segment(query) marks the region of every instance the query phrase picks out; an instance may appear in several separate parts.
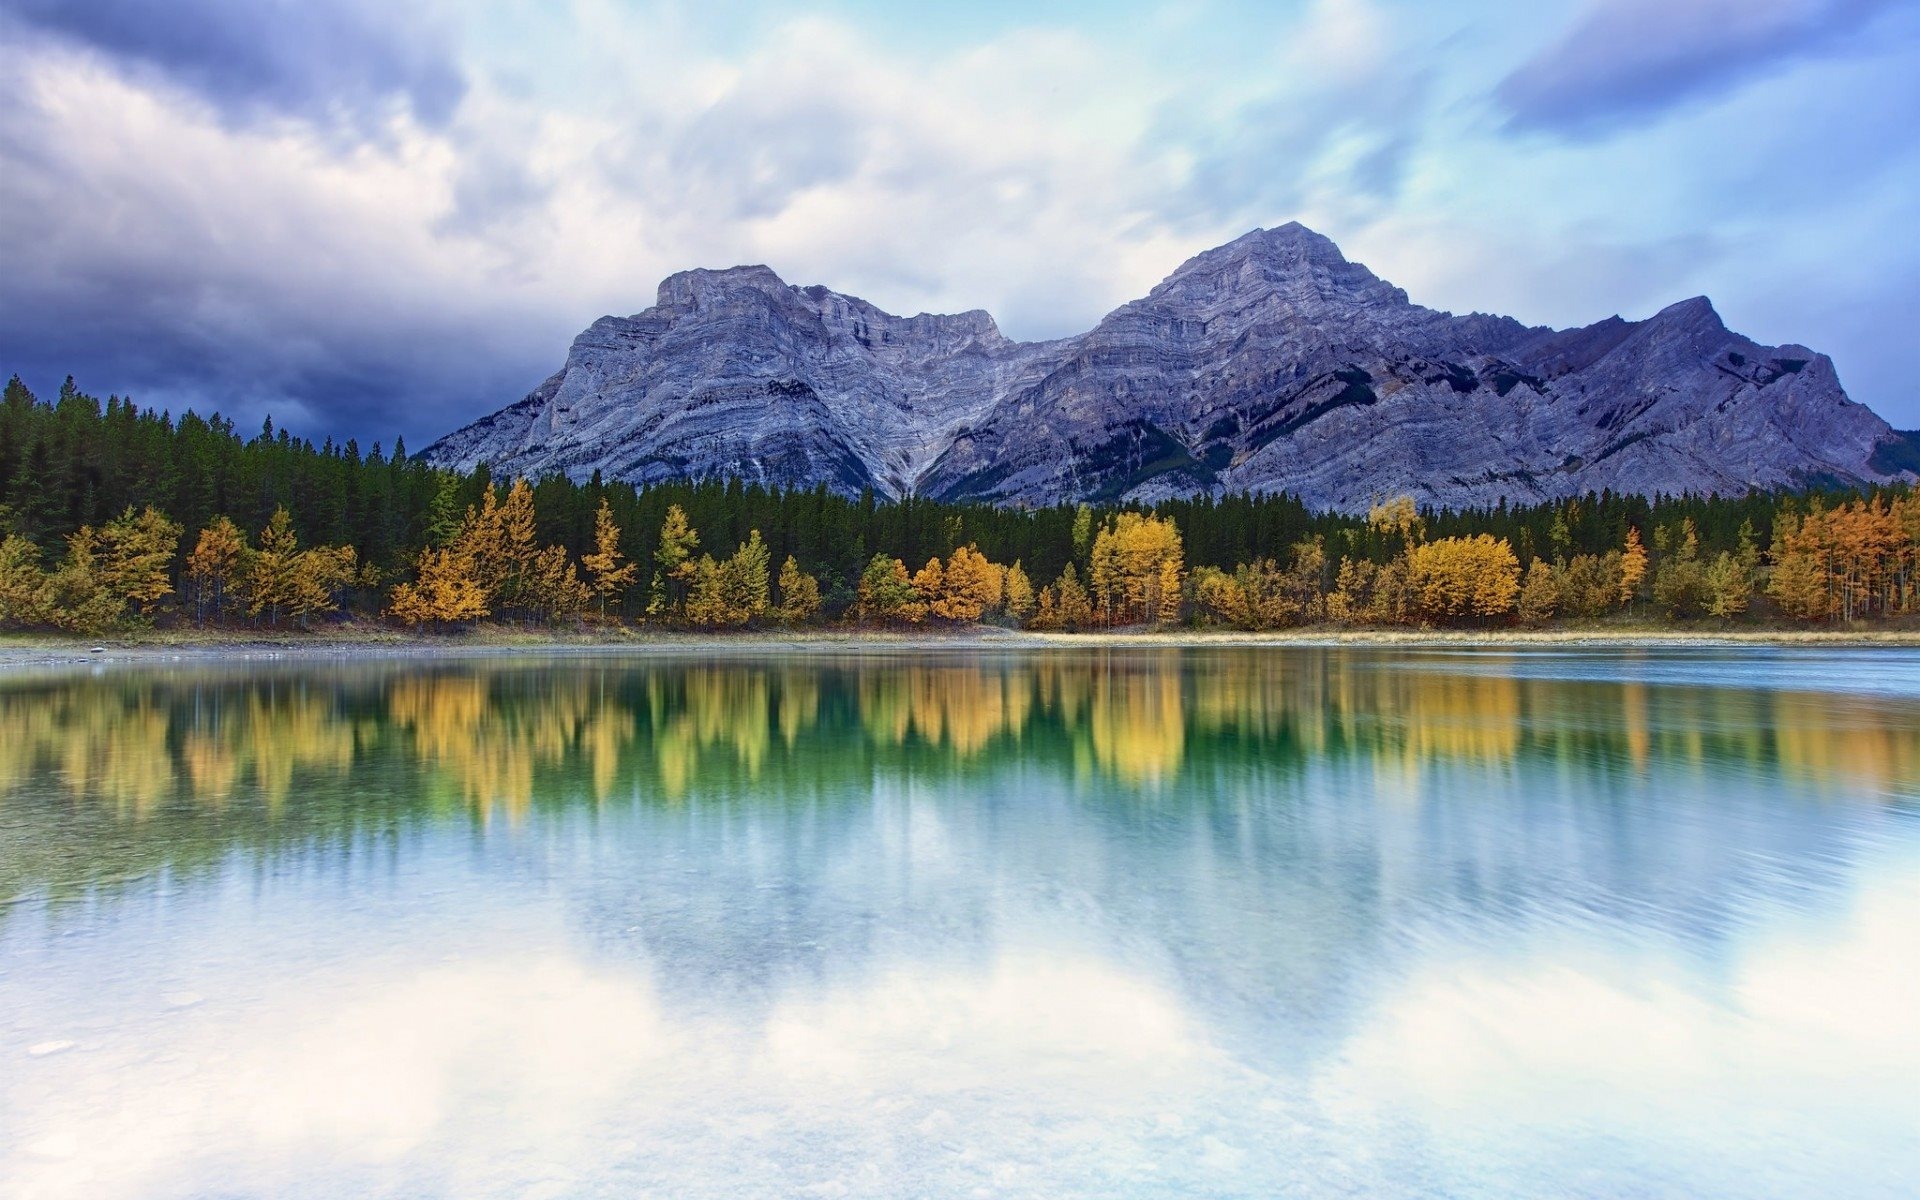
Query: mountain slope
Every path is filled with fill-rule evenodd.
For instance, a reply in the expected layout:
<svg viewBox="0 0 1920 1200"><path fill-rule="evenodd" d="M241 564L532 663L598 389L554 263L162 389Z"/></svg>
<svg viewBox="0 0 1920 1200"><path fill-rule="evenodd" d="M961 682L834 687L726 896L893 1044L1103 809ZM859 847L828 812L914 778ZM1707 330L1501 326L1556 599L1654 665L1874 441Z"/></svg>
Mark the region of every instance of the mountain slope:
<svg viewBox="0 0 1920 1200"><path fill-rule="evenodd" d="M822 287L791 288L764 266L682 272L662 282L655 307L629 318L603 317L575 340L562 370L521 401L428 447L429 461L527 475L555 470L638 482L721 474L772 483L1019 503L1088 499L1144 500L1199 491L1292 491L1311 503L1351 509L1400 491L1446 506L1530 501L1608 488L1621 492L1736 491L1821 480L1878 481L1909 471L1910 443L1842 390L1829 360L1801 346L1763 347L1728 331L1704 297L1678 303L1639 323L1613 318L1583 329L1551 331L1488 315L1457 316L1420 307L1316 233L1296 224L1255 232L1190 259L1145 297L1119 308L1087 333L1052 343L1011 342L985 312L901 318Z"/></svg>

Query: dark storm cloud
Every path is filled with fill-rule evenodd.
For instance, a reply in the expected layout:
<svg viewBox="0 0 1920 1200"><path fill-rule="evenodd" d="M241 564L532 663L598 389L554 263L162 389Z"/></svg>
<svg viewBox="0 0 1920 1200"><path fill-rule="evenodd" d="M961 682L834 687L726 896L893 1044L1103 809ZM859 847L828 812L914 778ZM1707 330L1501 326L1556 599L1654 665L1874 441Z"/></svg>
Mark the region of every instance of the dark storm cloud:
<svg viewBox="0 0 1920 1200"><path fill-rule="evenodd" d="M1720 93L1795 59L1829 51L1893 4L1893 0L1595 0L1561 38L1542 49L1499 83L1494 98L1507 111L1509 128L1543 130L1587 138L1656 117L1679 103Z"/></svg>
<svg viewBox="0 0 1920 1200"><path fill-rule="evenodd" d="M220 188L208 192L196 171L170 173L167 146L94 145L99 128L57 124L18 72L0 67L0 89L15 100L0 109L0 342L0 376L16 373L45 395L71 372L85 391L128 395L156 407L224 412L250 432L266 415L306 436L357 436L363 445L401 433L415 446L523 393L552 368L580 316L531 312L508 297L418 279L417 264L386 255L349 211L292 192L286 180L240 178L219 159Z"/></svg>
<svg viewBox="0 0 1920 1200"><path fill-rule="evenodd" d="M357 438L363 447L403 434L412 449L522 394L556 366L566 338L557 328L508 345L496 330L514 325L455 312L396 311L369 295L340 295L331 305L238 284L186 283L186 269L121 272L73 263L86 274L54 285L16 276L0 286L0 304L15 315L0 332L0 376L18 374L43 397L70 373L85 392L128 395L146 407L223 413L250 434L266 417L304 437Z"/></svg>
<svg viewBox="0 0 1920 1200"><path fill-rule="evenodd" d="M416 4L361 0L15 0L0 0L0 23L91 48L133 69L160 75L199 94L229 116L245 118L264 112L290 113L319 121L357 123L374 118L397 102L430 124L445 122L466 88L443 31Z"/></svg>

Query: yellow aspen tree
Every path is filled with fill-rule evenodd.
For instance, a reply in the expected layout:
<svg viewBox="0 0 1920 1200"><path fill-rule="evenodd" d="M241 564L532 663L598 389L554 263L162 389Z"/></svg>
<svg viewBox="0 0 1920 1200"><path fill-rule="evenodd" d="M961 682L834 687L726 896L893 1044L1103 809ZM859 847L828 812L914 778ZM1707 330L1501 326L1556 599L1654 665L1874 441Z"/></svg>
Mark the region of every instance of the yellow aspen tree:
<svg viewBox="0 0 1920 1200"><path fill-rule="evenodd" d="M790 554L784 561L778 577L779 606L776 613L782 620L794 624L803 624L813 619L820 609L821 597L819 586L815 577L801 570L796 558Z"/></svg>
<svg viewBox="0 0 1920 1200"><path fill-rule="evenodd" d="M599 601L600 617L604 622L609 601L617 605L637 573L637 564L623 561L624 556L619 549L621 530L614 522L609 504L603 496L596 511L595 524L595 551L583 557L583 563L592 578L592 591Z"/></svg>
<svg viewBox="0 0 1920 1200"><path fill-rule="evenodd" d="M300 590L297 535L293 529L290 514L284 506L278 506L261 534L258 549L248 556L243 588L250 615L257 616L266 613L270 624L276 625L283 610L298 599Z"/></svg>
<svg viewBox="0 0 1920 1200"><path fill-rule="evenodd" d="M937 588L930 589L916 577L916 585L929 597L931 614L943 619L961 622L975 622L1000 602L1001 581L999 569L974 547L969 545L956 548L937 581Z"/></svg>
<svg viewBox="0 0 1920 1200"><path fill-rule="evenodd" d="M98 544L100 578L105 588L146 615L154 603L174 591L168 573L182 532L181 527L150 505L137 514L131 509L101 527Z"/></svg>
<svg viewBox="0 0 1920 1200"><path fill-rule="evenodd" d="M541 549L538 545L534 503L531 487L524 478L516 478L509 487L508 495L499 507L496 546L503 573L498 586L502 605L529 610L536 608L541 598L535 594L532 578Z"/></svg>
<svg viewBox="0 0 1920 1200"><path fill-rule="evenodd" d="M896 558L878 552L868 563L857 586L856 614L863 621L887 621L911 619L908 614L919 601L919 595L903 563Z"/></svg>
<svg viewBox="0 0 1920 1200"><path fill-rule="evenodd" d="M1517 605L1520 621L1534 625L1543 624L1554 616L1560 604L1560 580L1553 564L1536 556L1529 564L1518 597Z"/></svg>
<svg viewBox="0 0 1920 1200"><path fill-rule="evenodd" d="M1070 561L1064 568L1060 576L1052 586L1055 603L1055 615L1060 628L1079 630L1091 627L1097 617L1090 596L1079 580L1073 565Z"/></svg>
<svg viewBox="0 0 1920 1200"><path fill-rule="evenodd" d="M765 617L770 609L769 566L770 556L758 529L752 529L748 538L722 566L721 579L728 624L742 624Z"/></svg>
<svg viewBox="0 0 1920 1200"><path fill-rule="evenodd" d="M8 533L0 542L0 625L32 626L46 622L44 607L46 577L38 547L26 537Z"/></svg>
<svg viewBox="0 0 1920 1200"><path fill-rule="evenodd" d="M690 524L680 504L669 505L663 522L655 555L656 570L651 585L648 613L655 616L676 612L683 603L694 580L697 568L692 554L699 547L699 536Z"/></svg>
<svg viewBox="0 0 1920 1200"><path fill-rule="evenodd" d="M1182 573L1180 563L1170 559L1163 559L1159 570L1154 599L1154 610L1151 614L1151 619L1163 623L1173 623L1179 619L1181 603Z"/></svg>
<svg viewBox="0 0 1920 1200"><path fill-rule="evenodd" d="M585 609L592 595L588 585L583 581L562 546L552 545L537 551L526 569L522 586L524 607L536 618L550 623L577 618Z"/></svg>
<svg viewBox="0 0 1920 1200"><path fill-rule="evenodd" d="M938 556L929 559L925 566L913 575L911 581L919 602L906 612L907 620L917 621L929 614L939 615L939 607L945 584L945 571Z"/></svg>
<svg viewBox="0 0 1920 1200"><path fill-rule="evenodd" d="M1425 522L1412 496L1402 494L1376 504L1370 508L1367 519L1370 527L1377 532L1402 538L1405 546L1409 549L1424 538Z"/></svg>
<svg viewBox="0 0 1920 1200"><path fill-rule="evenodd" d="M338 611L338 593L352 585L357 576L357 552L350 546L325 545L303 550L296 555L294 574L295 590L288 606L288 613L303 624L310 615Z"/></svg>
<svg viewBox="0 0 1920 1200"><path fill-rule="evenodd" d="M1508 541L1483 534L1472 537L1450 537L1416 545L1408 555L1409 585L1423 614L1448 621L1470 617L1489 618L1511 612L1519 591L1519 566Z"/></svg>
<svg viewBox="0 0 1920 1200"><path fill-rule="evenodd" d="M1025 622L1035 613L1036 599L1032 583L1021 562L1017 560L1005 570L1003 581L1003 607L1008 616L1017 622Z"/></svg>
<svg viewBox="0 0 1920 1200"><path fill-rule="evenodd" d="M398 584L393 590L388 611L390 615L411 625L455 623L483 618L489 615L486 593L475 577L471 560L456 547L424 550L419 561L416 582Z"/></svg>
<svg viewBox="0 0 1920 1200"><path fill-rule="evenodd" d="M39 606L45 620L60 628L84 633L108 628L122 616L125 606L125 600L104 586L99 567L97 531L90 526L83 526L67 537L67 551L43 584Z"/></svg>
<svg viewBox="0 0 1920 1200"><path fill-rule="evenodd" d="M1630 605L1648 571L1648 557L1637 528L1629 525L1620 562L1619 604L1624 607Z"/></svg>
<svg viewBox="0 0 1920 1200"><path fill-rule="evenodd" d="M243 536L235 523L225 516L219 516L199 533L195 546L187 560L187 578L194 594L196 621L202 620L210 603L216 622L224 617L228 593L240 574L248 550Z"/></svg>

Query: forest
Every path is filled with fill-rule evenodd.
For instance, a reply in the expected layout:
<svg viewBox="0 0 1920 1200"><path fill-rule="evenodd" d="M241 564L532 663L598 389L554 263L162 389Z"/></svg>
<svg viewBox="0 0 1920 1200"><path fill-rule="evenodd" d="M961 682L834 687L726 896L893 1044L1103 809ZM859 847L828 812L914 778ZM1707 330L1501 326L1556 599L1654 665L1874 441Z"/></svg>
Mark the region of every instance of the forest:
<svg viewBox="0 0 1920 1200"><path fill-rule="evenodd" d="M449 633L484 623L566 628L588 625L713 629L836 624L939 628L980 622L1065 631L1186 625L1247 629L1317 626L1530 626L1599 620L1840 624L1898 621L1920 610L1920 498L1901 487L1728 497L1595 495L1537 505L1437 511L1384 495L1368 514L1317 512L1288 495L1195 497L1144 507L1069 505L1011 508L776 489L715 479L646 486L442 471L409 456L403 444L314 443L267 424L250 438L219 416L159 413L112 395L103 402L67 383L47 401L13 378L0 398L0 628L91 633L150 625L316 631L350 620Z"/></svg>

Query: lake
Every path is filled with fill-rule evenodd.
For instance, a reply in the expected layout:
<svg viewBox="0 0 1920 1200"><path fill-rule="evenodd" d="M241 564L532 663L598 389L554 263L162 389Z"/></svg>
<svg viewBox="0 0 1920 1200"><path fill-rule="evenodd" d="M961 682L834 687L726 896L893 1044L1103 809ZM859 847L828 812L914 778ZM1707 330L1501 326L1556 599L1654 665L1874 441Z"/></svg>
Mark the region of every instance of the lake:
<svg viewBox="0 0 1920 1200"><path fill-rule="evenodd" d="M1031 652L561 657L116 667L0 674L0 1197L1448 1197L1912 1197L1920 1171L1920 655L1904 650L1088 649Z"/></svg>

